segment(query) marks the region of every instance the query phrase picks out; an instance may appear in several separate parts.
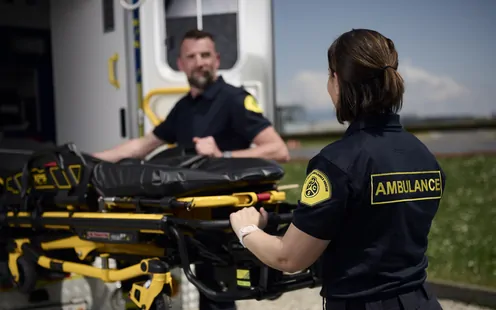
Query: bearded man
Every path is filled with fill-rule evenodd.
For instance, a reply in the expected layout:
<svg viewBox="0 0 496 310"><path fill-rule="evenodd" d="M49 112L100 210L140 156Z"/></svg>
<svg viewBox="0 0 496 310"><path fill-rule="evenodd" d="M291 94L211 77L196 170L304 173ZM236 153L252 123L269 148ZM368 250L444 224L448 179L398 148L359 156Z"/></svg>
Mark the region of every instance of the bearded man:
<svg viewBox="0 0 496 310"><path fill-rule="evenodd" d="M176 103L164 121L145 136L127 141L115 147L92 155L103 160L114 162L127 158L144 158L150 153L165 143L173 144L186 149L194 149L197 154L213 157L256 157L286 162L290 159L287 146L268 120L264 116L254 97L243 88L230 85L217 73L220 63L220 56L216 49L213 36L208 32L195 29L187 32L183 38L177 63L179 69L186 74L191 90ZM199 280L214 289L220 290L221 286L215 280L214 268L208 264L197 264L196 275ZM200 294L200 310L229 309L236 309L235 302L215 302Z"/></svg>

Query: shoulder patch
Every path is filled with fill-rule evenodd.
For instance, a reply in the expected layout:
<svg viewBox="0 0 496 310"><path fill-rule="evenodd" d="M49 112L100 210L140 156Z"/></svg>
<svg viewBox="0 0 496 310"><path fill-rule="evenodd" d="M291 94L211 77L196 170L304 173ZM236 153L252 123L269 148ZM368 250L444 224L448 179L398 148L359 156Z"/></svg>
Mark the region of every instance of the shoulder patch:
<svg viewBox="0 0 496 310"><path fill-rule="evenodd" d="M309 206L313 206L319 203L326 201L332 197L332 187L327 175L318 169L314 169L308 175L305 180L302 190L300 199L301 203Z"/></svg>
<svg viewBox="0 0 496 310"><path fill-rule="evenodd" d="M258 103L255 98L251 95L247 95L244 100L244 107L249 111L262 114L263 113L263 109L258 105Z"/></svg>

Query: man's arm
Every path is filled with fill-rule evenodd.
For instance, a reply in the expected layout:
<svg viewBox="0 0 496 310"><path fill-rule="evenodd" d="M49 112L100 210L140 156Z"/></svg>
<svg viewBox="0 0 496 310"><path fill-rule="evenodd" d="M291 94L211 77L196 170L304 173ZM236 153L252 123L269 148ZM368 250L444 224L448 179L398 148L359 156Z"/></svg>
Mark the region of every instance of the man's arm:
<svg viewBox="0 0 496 310"><path fill-rule="evenodd" d="M110 149L100 152L93 154L93 156L102 160L112 162L117 162L123 159L128 158L137 158L141 159L145 158L148 154L157 148L165 143L162 139L159 139L152 131L145 136L127 141L122 144Z"/></svg>
<svg viewBox="0 0 496 310"><path fill-rule="evenodd" d="M233 107L232 111L233 115L235 130L252 142L256 147L242 150L237 150L232 152L232 157L258 157L275 160L281 162L287 162L290 158L288 149L285 143L269 121L263 116L263 112L252 95L247 92L244 96L237 98L233 103Z"/></svg>
<svg viewBox="0 0 496 310"><path fill-rule="evenodd" d="M281 162L286 162L290 160L289 152L285 143L280 136L275 130L272 126L268 126L255 136L253 140L253 144L255 144L255 147L242 150L237 150L232 152L232 157L259 157L268 159L272 159Z"/></svg>
<svg viewBox="0 0 496 310"><path fill-rule="evenodd" d="M117 162L126 158L131 158L144 159L146 156L157 148L166 143L175 143L176 137L175 133L177 114L177 104L169 113L166 119L151 132L142 137L130 140L120 145L102 152L95 153L93 156L102 160L113 162Z"/></svg>

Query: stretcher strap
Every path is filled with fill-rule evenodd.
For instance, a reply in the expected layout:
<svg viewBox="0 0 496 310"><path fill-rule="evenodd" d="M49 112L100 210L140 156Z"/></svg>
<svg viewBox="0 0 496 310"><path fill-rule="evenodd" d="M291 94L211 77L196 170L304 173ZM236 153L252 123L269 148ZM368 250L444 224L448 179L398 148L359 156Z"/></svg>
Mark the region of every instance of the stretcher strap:
<svg viewBox="0 0 496 310"><path fill-rule="evenodd" d="M24 165L21 180L21 198L23 201L23 208L27 211L31 201L28 196L28 190L33 187L31 170L35 161L44 157L52 158L55 162L45 164L45 169L47 166L56 166L65 173L69 179L71 187L69 191L64 193L67 195L71 194L75 194L79 201L83 200L87 191L87 187L91 178L93 165L87 163L84 157L77 149L74 144L65 144L65 145L37 152L32 155ZM63 154L68 154L75 155L79 160L82 166L82 177L80 181L76 180L73 174L67 171L64 162ZM63 192L58 192L58 196Z"/></svg>
<svg viewBox="0 0 496 310"><path fill-rule="evenodd" d="M0 227L4 216L6 216L7 211L8 212L7 208L5 204L5 197L4 193L6 192L4 187L3 184L0 184Z"/></svg>
<svg viewBox="0 0 496 310"><path fill-rule="evenodd" d="M21 180L21 199L26 199L29 188L32 186L32 178L31 169L33 168L33 164L35 160L48 155L52 155L56 165L60 167L60 169L64 169L62 160L59 154L56 150L52 151L44 150L45 151L40 151L33 154L27 161L23 168Z"/></svg>
<svg viewBox="0 0 496 310"><path fill-rule="evenodd" d="M31 215L31 226L33 230L42 230L43 228L43 226L40 220L39 219L41 218L43 211L39 203L36 203L30 215Z"/></svg>
<svg viewBox="0 0 496 310"><path fill-rule="evenodd" d="M2 223L6 220L8 211L7 205L6 207L5 202L4 195L1 195L0 198L0 231L1 229L3 224Z"/></svg>

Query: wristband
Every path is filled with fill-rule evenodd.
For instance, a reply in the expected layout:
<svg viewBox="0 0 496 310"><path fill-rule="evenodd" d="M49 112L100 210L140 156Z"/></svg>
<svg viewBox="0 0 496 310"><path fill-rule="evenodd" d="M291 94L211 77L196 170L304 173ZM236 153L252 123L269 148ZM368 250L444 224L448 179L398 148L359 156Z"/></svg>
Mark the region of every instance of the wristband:
<svg viewBox="0 0 496 310"><path fill-rule="evenodd" d="M243 242L243 238L247 235L255 231L259 230L259 227L255 225L252 224L244 227L239 230L238 235L239 241L244 248L246 248L246 247Z"/></svg>

